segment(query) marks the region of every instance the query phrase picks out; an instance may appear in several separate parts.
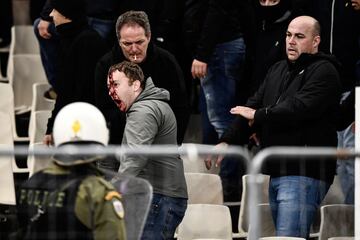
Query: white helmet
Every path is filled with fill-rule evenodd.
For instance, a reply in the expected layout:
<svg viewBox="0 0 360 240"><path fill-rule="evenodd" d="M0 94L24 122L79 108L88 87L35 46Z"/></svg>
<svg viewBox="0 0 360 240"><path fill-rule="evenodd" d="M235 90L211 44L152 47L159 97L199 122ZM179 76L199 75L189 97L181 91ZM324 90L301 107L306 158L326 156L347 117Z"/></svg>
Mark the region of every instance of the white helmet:
<svg viewBox="0 0 360 240"><path fill-rule="evenodd" d="M93 142L102 144L106 146L108 144L109 134L105 119L101 112L94 106L88 103L82 102L76 102L67 105L60 110L55 119L53 130L53 135L54 143L56 147L61 145L65 143L88 142Z"/></svg>

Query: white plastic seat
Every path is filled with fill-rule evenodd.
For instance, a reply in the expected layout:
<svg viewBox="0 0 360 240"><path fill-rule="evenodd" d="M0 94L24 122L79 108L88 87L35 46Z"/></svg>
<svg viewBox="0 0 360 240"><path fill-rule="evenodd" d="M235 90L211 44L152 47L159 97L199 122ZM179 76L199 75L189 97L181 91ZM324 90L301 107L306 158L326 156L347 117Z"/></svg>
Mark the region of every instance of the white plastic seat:
<svg viewBox="0 0 360 240"><path fill-rule="evenodd" d="M263 204L258 204L259 216L261 218L259 218L258 233L257 233L259 237L269 237L276 236L276 232L274 223L272 217L270 205L269 203L261 203ZM251 234L251 226L250 224L248 231L249 229L249 234ZM259 225L260 226L262 227L259 228Z"/></svg>
<svg viewBox="0 0 360 240"><path fill-rule="evenodd" d="M12 59L12 63L8 63L13 65L13 70L12 74L8 75L9 83L13 86L14 96L14 108L16 114L20 114L31 110L31 106L33 99L33 84L38 83L47 83L47 79L42 65L41 59L39 55L14 55Z"/></svg>
<svg viewBox="0 0 360 240"><path fill-rule="evenodd" d="M8 156L0 156L0 187L1 191L0 198L0 204L12 205L16 204L14 179L13 172L13 166L12 166L14 159L14 155ZM0 147L13 150L14 147L13 144L11 125L11 119L8 113L0 111Z"/></svg>
<svg viewBox="0 0 360 240"><path fill-rule="evenodd" d="M39 56L40 54L40 49L38 41L36 38L32 25L14 25L11 29L11 41L9 49L9 54L7 72L7 79L9 79L13 72L14 71L13 66L13 56L18 55L35 55Z"/></svg>
<svg viewBox="0 0 360 240"><path fill-rule="evenodd" d="M250 185L249 184L249 179L250 175L244 175L242 178L242 194L240 210L238 225L239 234L234 234L238 237L247 237L249 228L249 215L248 211L249 199L249 193L248 193ZM259 203L260 204L269 202L268 191L270 176L268 175L258 174L260 175L256 176L262 178L261 189L259 197L260 197L258 204Z"/></svg>
<svg viewBox="0 0 360 240"><path fill-rule="evenodd" d="M29 178L35 173L49 166L51 162L51 157L49 156L41 156L37 155L29 154L27 161L27 163L29 170ZM46 148L47 146L40 142L32 144L29 145L29 150L35 150L41 148Z"/></svg>
<svg viewBox="0 0 360 240"><path fill-rule="evenodd" d="M278 236L274 237L264 237L258 239L260 240L306 240L305 238L293 237L281 236Z"/></svg>
<svg viewBox="0 0 360 240"><path fill-rule="evenodd" d="M0 111L5 112L6 112L10 115L12 131L13 139L16 142L25 142L29 141L29 137L19 137L17 132L16 129L15 112L14 107L14 98L13 89L11 85L7 83L0 83Z"/></svg>
<svg viewBox="0 0 360 240"><path fill-rule="evenodd" d="M31 106L31 111L38 111L47 110L52 111L54 107L55 103L55 100L48 99L44 97L45 92L51 88L51 85L47 83L34 83L32 87L33 96Z"/></svg>
<svg viewBox="0 0 360 240"><path fill-rule="evenodd" d="M185 215L181 223L178 228L178 234L177 236L178 240L201 239L215 239L232 240L232 228L230 212L227 206L211 204L189 204L185 213Z"/></svg>
<svg viewBox="0 0 360 240"><path fill-rule="evenodd" d="M355 237L331 237L333 238L328 238L328 240L355 240Z"/></svg>
<svg viewBox="0 0 360 240"><path fill-rule="evenodd" d="M19 54L40 54L39 44L34 32L33 27L32 25L14 25L11 29L11 40L9 52L14 55Z"/></svg>
<svg viewBox="0 0 360 240"><path fill-rule="evenodd" d="M43 138L45 135L47 127L47 122L50 117L52 112L48 110L43 110L45 111L38 111L32 112L32 114L30 118L29 129L29 138L30 144L33 144L38 142L42 142Z"/></svg>
<svg viewBox="0 0 360 240"><path fill-rule="evenodd" d="M199 173L185 173L185 178L187 186L188 194L188 204L223 204L223 194L221 180L219 176L215 174Z"/></svg>
<svg viewBox="0 0 360 240"><path fill-rule="evenodd" d="M350 236L348 237L354 236L354 205L338 204L333 204L329 205L325 205L320 208L321 214L321 220L319 236L319 240L326 240L331 237L340 237Z"/></svg>
<svg viewBox="0 0 360 240"><path fill-rule="evenodd" d="M182 160L183 158L184 172L197 173L207 173L218 174L220 170L220 168L212 167L210 170L206 169L204 162L204 156L199 156L196 150L196 147L192 148L191 147L192 144L182 144L181 148L186 146L189 149L188 154L181 155Z"/></svg>

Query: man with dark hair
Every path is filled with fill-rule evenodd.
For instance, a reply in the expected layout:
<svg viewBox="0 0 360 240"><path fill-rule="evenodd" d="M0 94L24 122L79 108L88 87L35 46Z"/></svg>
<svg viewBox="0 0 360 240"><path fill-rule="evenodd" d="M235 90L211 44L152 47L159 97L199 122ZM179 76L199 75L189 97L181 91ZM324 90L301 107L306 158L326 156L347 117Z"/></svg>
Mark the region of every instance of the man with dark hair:
<svg viewBox="0 0 360 240"><path fill-rule="evenodd" d="M121 113L109 96L106 82L108 69L113 65L126 60L139 64L144 74L145 78L151 77L156 86L164 88L170 92L169 104L174 112L178 126L177 139L177 143L181 144L184 136L189 116L189 109L187 101L185 85L182 72L178 64L173 55L153 44L151 40L151 33L149 21L145 12L139 11L128 11L119 16L116 24L116 28L118 43L114 45L113 49L101 58L97 65L95 73L95 89L96 104L103 113L110 124L110 143L115 144L120 144L125 123L125 115Z"/></svg>
<svg viewBox="0 0 360 240"><path fill-rule="evenodd" d="M254 95L247 102L245 106L238 106L231 109L232 114L239 115L233 124L226 132L220 141L222 145L237 143L244 144L248 141L249 135L255 132L262 148L273 146L317 146L336 147L337 143L336 124L336 118L340 96L341 86L337 69L338 64L333 57L317 52L320 41L318 22L314 18L307 16L301 16L291 20L286 33L286 47L287 59L275 63L269 70L262 85ZM298 159L294 161L274 158L264 165L264 173L271 175L269 190L269 200L277 235L308 238L310 230L316 211L326 194L334 178L336 165L335 159L314 158L310 159ZM206 163L207 167L211 167L211 159L207 158ZM221 155L217 160L217 164L221 164L222 159Z"/></svg>
<svg viewBox="0 0 360 240"><path fill-rule="evenodd" d="M119 109L126 114L126 123L122 140L122 144L135 149L142 145L152 145L177 144L176 136L177 130L175 115L167 102L169 99L169 93L167 90L155 87L151 78L145 80L141 68L133 62L125 61L111 67L108 74L108 84L109 94ZM153 197L150 211L145 226L142 239L172 239L176 228L180 223L184 215L187 205L187 191L182 160L178 154L165 154L167 155L155 156L137 155L125 156L120 159L120 167L119 172L123 174L127 174L143 178L149 181L153 187Z"/></svg>

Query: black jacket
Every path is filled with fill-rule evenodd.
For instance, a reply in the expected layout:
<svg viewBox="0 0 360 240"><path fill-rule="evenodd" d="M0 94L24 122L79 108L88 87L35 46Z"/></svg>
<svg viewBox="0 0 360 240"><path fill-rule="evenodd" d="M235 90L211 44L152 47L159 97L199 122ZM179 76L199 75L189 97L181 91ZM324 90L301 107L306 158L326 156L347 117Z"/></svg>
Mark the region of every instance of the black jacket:
<svg viewBox="0 0 360 240"><path fill-rule="evenodd" d="M81 101L94 104L94 77L95 67L98 60L106 51L106 45L104 41L96 31L89 28L85 19L81 20L75 21L57 26L57 30L60 36L60 45L58 55L57 71L55 76L57 84L56 89L55 89L58 95L52 115L48 122L47 133L51 133L55 117L62 107L72 102Z"/></svg>
<svg viewBox="0 0 360 240"><path fill-rule="evenodd" d="M156 87L164 88L170 92L170 100L169 104L173 111L176 117L178 129L177 139L179 144L181 144L185 133L189 117L189 108L186 94L185 85L182 72L173 55L167 51L160 48L150 42L145 60L141 63L139 65L143 70L145 78L151 77ZM107 75L109 68L113 65L126 60L118 44L116 44L111 51L104 55L99 61L96 67L95 76L95 97L97 107L101 110L109 124L110 132L110 144L120 144L122 139L125 123L125 115L117 107L111 98L108 94L107 81Z"/></svg>
<svg viewBox="0 0 360 240"><path fill-rule="evenodd" d="M107 20L113 20L115 21L119 14L120 8L118 1L114 0L104 0L100 1L96 0L84 0L84 4L86 4L86 16L91 17ZM52 17L49 16L49 15L53 8L50 0L47 0L43 7L42 11L41 11L40 15L42 19L47 21L52 22Z"/></svg>
<svg viewBox="0 0 360 240"><path fill-rule="evenodd" d="M286 11L283 15L273 22L265 19L259 19L257 22L257 27L256 38L253 57L253 62L251 82L251 95L257 90L263 81L269 68L275 63L283 59L286 59L285 40L285 35L289 22L292 18L290 11Z"/></svg>
<svg viewBox="0 0 360 240"><path fill-rule="evenodd" d="M286 60L280 61L271 67L262 85L252 98L248 100L246 106L256 109L254 120L254 126L261 142L261 147L280 146L326 146L337 147L336 118L338 111L341 87L335 60L328 55L320 54L302 54L296 63L291 63ZM266 172L272 176L295 175L302 175L331 182L335 173L336 161L325 162L320 159L301 160L284 163L279 160L271 161L266 166ZM235 144L234 140L241 140L244 144L249 136L243 133L250 133L246 119L239 117L225 134L222 141Z"/></svg>
<svg viewBox="0 0 360 240"><path fill-rule="evenodd" d="M252 31L253 27L251 21L253 17L249 0L198 0L187 0L185 3L185 12L183 25L185 42L188 49L193 48L197 46L195 58L204 62L208 62L212 54L216 44L231 41L244 35L247 30Z"/></svg>
<svg viewBox="0 0 360 240"><path fill-rule="evenodd" d="M358 44L358 39L360 32L360 12L353 9L350 0L318 0L316 1L311 1L311 10L308 14L316 18L319 22L321 26L321 42L319 47L322 52L334 54L341 64L340 73L342 84L344 88L343 91L351 91L355 84L355 65L360 55L360 48Z"/></svg>

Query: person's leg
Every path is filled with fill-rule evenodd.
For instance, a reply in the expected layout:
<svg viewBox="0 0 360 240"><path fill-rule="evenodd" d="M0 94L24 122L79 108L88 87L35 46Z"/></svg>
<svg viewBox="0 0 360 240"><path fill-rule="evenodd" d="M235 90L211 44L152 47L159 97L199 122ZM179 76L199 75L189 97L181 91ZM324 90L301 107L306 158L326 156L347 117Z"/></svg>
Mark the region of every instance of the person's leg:
<svg viewBox="0 0 360 240"><path fill-rule="evenodd" d="M41 19L39 18L37 19L36 19L33 26L34 26L34 31L39 43L40 49L40 54L43 66L48 80L50 85L55 89L56 89L56 84L55 80L56 72L57 60L59 44L59 36L53 23L49 25L48 31L53 36L49 39L45 39L43 38L39 35L39 31L37 27Z"/></svg>
<svg viewBox="0 0 360 240"><path fill-rule="evenodd" d="M183 219L187 206L187 200L185 199L168 197L163 195L157 194L153 194L153 197L150 209L141 239L158 240L173 239L175 231L177 227Z"/></svg>
<svg viewBox="0 0 360 240"><path fill-rule="evenodd" d="M308 238L310 231L310 227L314 219L314 216L318 208L326 194L330 186L328 183L312 178L300 176L286 176L284 177L274 178L270 180L270 202L273 215L274 214L273 218L275 222L276 232L276 236L286 236Z"/></svg>
<svg viewBox="0 0 360 240"><path fill-rule="evenodd" d="M230 113L230 109L236 105L236 86L241 83L242 79L243 66L245 59L245 45L243 39L240 38L230 42L219 44L217 45L215 50L208 65L207 75L200 81L202 89L203 90L206 102L208 116L211 123L214 127L220 138L235 117Z"/></svg>
<svg viewBox="0 0 360 240"><path fill-rule="evenodd" d="M210 122L208 116L207 112L207 108L204 94L202 89L200 89L199 98L199 108L201 117L202 135L202 143L205 144L217 144L218 142L218 135L213 126Z"/></svg>
<svg viewBox="0 0 360 240"><path fill-rule="evenodd" d="M341 185L342 190L345 198L344 203L347 204L354 204L354 167L355 161L354 163L354 158L350 158L346 159L339 159L337 162L337 172ZM354 148L355 140L355 136L352 130L351 124L349 127L342 131L338 133L338 148Z"/></svg>
<svg viewBox="0 0 360 240"><path fill-rule="evenodd" d="M111 20L106 20L97 18L89 17L88 18L88 23L90 27L97 31L102 38L111 46L112 46L112 43L115 37L115 33L114 30L115 26L115 22Z"/></svg>
<svg viewBox="0 0 360 240"><path fill-rule="evenodd" d="M242 78L243 66L245 59L245 46L243 38L240 38L235 40L217 45L215 50L208 65L208 70L206 75L200 82L205 97L207 110L207 116L211 124L220 138L233 121L234 117L230 112L230 109L235 106L237 101L236 96L236 90L238 85L242 83ZM219 174L221 178L223 187L224 201L229 202L239 202L241 198L241 178L245 171L241 162L237 159L227 157L222 161ZM239 206L230 207L234 232L237 228L239 211Z"/></svg>

